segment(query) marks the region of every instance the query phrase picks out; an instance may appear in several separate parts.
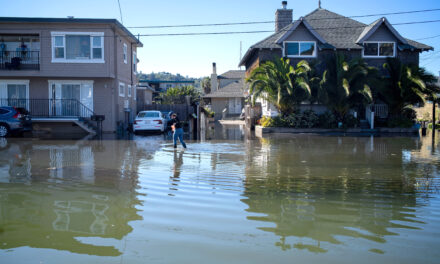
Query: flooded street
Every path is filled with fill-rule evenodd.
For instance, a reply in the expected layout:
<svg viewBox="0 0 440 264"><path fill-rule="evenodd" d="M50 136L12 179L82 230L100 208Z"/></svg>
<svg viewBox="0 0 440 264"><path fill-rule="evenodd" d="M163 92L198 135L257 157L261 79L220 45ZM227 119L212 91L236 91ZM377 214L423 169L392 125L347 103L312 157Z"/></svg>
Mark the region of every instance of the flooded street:
<svg viewBox="0 0 440 264"><path fill-rule="evenodd" d="M243 129L229 127L212 134L202 141L187 141L188 149L173 149L172 142L159 135L136 136L131 140L42 140L13 138L3 139L0 144L0 263L271 263L439 263L440 252L436 249L440 242L440 150L438 137L433 142L432 137L351 137L300 135L261 139L246 136Z"/></svg>

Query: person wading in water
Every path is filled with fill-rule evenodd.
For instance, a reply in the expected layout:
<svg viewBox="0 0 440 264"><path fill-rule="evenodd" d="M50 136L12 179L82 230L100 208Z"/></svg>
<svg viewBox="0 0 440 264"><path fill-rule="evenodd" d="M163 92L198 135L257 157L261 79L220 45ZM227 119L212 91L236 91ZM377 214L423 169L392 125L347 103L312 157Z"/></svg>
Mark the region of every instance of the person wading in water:
<svg viewBox="0 0 440 264"><path fill-rule="evenodd" d="M177 148L177 140L178 138L184 148L186 148L186 145L183 139L183 130L182 125L179 119L178 118L176 113L173 113L171 116L171 120L169 121L171 125L171 127L174 133L173 132L173 136L174 148Z"/></svg>

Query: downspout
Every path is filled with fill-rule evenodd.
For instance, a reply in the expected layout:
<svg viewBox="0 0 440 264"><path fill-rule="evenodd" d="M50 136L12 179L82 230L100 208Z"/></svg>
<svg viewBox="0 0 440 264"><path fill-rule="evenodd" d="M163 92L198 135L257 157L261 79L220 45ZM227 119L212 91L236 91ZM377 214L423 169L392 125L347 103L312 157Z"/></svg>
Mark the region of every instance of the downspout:
<svg viewBox="0 0 440 264"><path fill-rule="evenodd" d="M113 49L114 53L114 58L113 62L114 66L114 72L115 76L114 80L114 84L112 87L112 93L113 99L112 110L114 117L114 122L116 122L117 123L119 111L118 99L119 93L119 92L115 93L119 89L115 89L115 85L119 86L118 79L118 68L117 63L118 59L117 54L117 37L115 27L113 26L112 28L114 36L114 45ZM119 127L115 127L117 128L116 131Z"/></svg>

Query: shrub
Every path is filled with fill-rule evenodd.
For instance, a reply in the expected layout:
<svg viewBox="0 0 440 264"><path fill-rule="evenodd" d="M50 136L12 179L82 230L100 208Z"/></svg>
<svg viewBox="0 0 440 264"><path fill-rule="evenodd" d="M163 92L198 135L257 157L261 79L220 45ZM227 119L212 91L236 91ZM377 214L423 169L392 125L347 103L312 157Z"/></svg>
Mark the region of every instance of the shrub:
<svg viewBox="0 0 440 264"><path fill-rule="evenodd" d="M337 127L337 123L335 115L328 111L318 116L318 127L322 128L326 128L328 129Z"/></svg>
<svg viewBox="0 0 440 264"><path fill-rule="evenodd" d="M393 118L390 118L388 121L388 127L395 128L395 127L408 128L412 127L414 125L414 121L410 119L403 117L397 117Z"/></svg>

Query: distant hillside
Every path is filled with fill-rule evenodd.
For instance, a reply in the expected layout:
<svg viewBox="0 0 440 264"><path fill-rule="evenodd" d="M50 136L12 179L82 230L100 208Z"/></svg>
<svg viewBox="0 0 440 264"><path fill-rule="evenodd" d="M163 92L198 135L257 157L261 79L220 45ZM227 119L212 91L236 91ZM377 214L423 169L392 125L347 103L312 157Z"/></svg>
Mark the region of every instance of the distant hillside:
<svg viewBox="0 0 440 264"><path fill-rule="evenodd" d="M186 77L179 74L174 74L166 72L161 72L155 73L154 72L147 74L143 73L139 76L140 80L152 80L173 81L195 81L195 88L201 89L200 88L200 83L203 78L193 78L186 76Z"/></svg>

